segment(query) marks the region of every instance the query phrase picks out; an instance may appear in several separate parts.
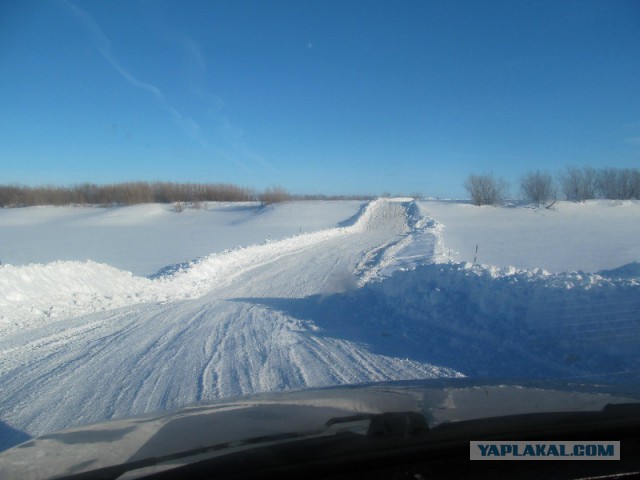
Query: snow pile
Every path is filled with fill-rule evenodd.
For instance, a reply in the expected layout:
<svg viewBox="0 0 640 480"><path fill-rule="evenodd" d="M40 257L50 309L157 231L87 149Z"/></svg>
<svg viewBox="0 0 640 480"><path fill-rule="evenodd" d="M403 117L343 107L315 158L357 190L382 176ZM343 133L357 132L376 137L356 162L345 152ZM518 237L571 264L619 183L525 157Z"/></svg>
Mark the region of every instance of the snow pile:
<svg viewBox="0 0 640 480"><path fill-rule="evenodd" d="M442 233L444 226L435 220L426 212L422 212L415 201L411 201L404 204L406 209L406 221L408 228L408 234L398 241L389 252L386 260L381 266L379 274L385 276L390 274L399 269L411 269L417 266L433 262L434 258L440 258L440 253L445 250Z"/></svg>
<svg viewBox="0 0 640 480"><path fill-rule="evenodd" d="M332 228L310 233L297 235L276 241L267 241L262 244L217 253L168 269L166 274L155 276L155 292L159 295L167 295L163 300L172 300L198 297L214 288L230 283L237 275L259 266L276 258L294 253L327 241L338 239L345 236L361 234L367 231L384 229L393 230L407 230L403 215L393 215L388 214L396 202L381 199L369 203L366 207L361 210L357 218L348 226ZM402 211L403 207L398 203L396 209Z"/></svg>
<svg viewBox="0 0 640 480"><path fill-rule="evenodd" d="M640 360L637 354L640 343L640 280L612 278L596 274L567 273L553 274L540 269L524 270L452 263L446 264L418 266L415 270L398 272L381 282L368 285L362 292L363 303L375 302L395 324L391 328L422 339L430 346L453 357L446 364L471 376L508 374L561 377L593 376L610 381L639 381ZM518 359L530 359L533 369L526 371Z"/></svg>
<svg viewBox="0 0 640 480"><path fill-rule="evenodd" d="M632 262L613 269L606 270L602 270L598 273L604 276L618 278L635 279L640 280L640 262Z"/></svg>
<svg viewBox="0 0 640 480"><path fill-rule="evenodd" d="M45 265L35 264L24 267L5 265L0 266L0 332L6 334L12 331L28 329L47 321L128 305L140 301L141 293L150 286L151 281L145 278L133 277L131 273L122 271L107 265L89 262L54 262Z"/></svg>

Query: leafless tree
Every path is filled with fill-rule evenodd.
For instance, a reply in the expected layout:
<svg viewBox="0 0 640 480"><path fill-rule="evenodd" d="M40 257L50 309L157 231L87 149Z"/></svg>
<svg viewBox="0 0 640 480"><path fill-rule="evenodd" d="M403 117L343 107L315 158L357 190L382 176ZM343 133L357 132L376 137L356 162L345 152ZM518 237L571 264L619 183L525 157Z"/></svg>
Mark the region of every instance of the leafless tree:
<svg viewBox="0 0 640 480"><path fill-rule="evenodd" d="M291 199L291 196L287 190L283 188L278 186L273 186L275 187L270 187L264 190L260 196L260 200L263 206L286 201Z"/></svg>
<svg viewBox="0 0 640 480"><path fill-rule="evenodd" d="M538 204L543 204L556 199L557 195L557 191L554 185L553 178L549 173L537 171L529 172L520 178L520 187L524 197L527 201Z"/></svg>
<svg viewBox="0 0 640 480"><path fill-rule="evenodd" d="M619 199L620 197L619 181L618 176L618 170L614 168L606 168L599 171L597 182L598 191L603 198L608 199Z"/></svg>
<svg viewBox="0 0 640 480"><path fill-rule="evenodd" d="M464 186L471 198L472 202L476 205L494 205L503 200L508 190L508 183L500 178L496 178L492 173L480 175L474 174L469 175L464 182Z"/></svg>
<svg viewBox="0 0 640 480"><path fill-rule="evenodd" d="M579 202L591 199L596 198L597 194L597 188L598 172L594 169L590 167L579 168L575 166L569 166L560 176L559 180L563 194L567 200Z"/></svg>
<svg viewBox="0 0 640 480"><path fill-rule="evenodd" d="M640 169L624 168L626 169L606 168L599 171L597 182L597 187L600 194L603 198L610 199L624 200L629 199L640 199Z"/></svg>

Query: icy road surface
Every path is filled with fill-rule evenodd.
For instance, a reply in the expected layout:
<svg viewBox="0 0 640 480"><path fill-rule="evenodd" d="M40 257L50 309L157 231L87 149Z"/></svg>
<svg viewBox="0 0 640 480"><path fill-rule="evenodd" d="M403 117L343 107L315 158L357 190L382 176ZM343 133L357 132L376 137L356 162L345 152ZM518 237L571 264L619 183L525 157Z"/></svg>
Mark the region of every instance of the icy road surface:
<svg viewBox="0 0 640 480"><path fill-rule="evenodd" d="M365 344L344 339L337 331L331 331L259 303L258 298L305 299L308 308L322 312L324 297L357 287L393 261L393 255L412 235L428 235L425 226L411 218L407 202L377 201L370 204L353 225L316 232L279 241L208 257L184 270L153 280L125 276L117 277L118 290L138 304L51 323L22 333L15 333L0 343L0 370L2 389L0 418L8 424L33 436L99 420L175 408L196 401L252 392L395 379L424 378L460 375L454 369L374 352ZM111 297L93 299L107 308ZM69 296L69 312L75 311ZM64 313L64 301L58 307ZM63 271L69 264L58 265ZM434 246L437 238L430 235Z"/></svg>

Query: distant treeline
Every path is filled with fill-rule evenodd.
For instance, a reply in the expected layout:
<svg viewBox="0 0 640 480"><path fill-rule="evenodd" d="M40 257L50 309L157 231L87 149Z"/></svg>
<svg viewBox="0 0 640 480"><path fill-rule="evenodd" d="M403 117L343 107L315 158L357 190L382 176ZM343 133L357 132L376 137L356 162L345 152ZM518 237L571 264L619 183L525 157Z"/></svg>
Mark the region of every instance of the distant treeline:
<svg viewBox="0 0 640 480"><path fill-rule="evenodd" d="M54 205L58 206L71 204L108 206L117 205L128 205L144 203L190 203L197 204L209 201L227 201L231 202L260 201L263 205L291 200L328 200L351 199L370 199L370 196L295 195L280 187L271 187L261 191L235 185L222 183L214 184L160 182L126 182L114 184L101 185L86 183L67 186L41 186L33 187L17 185L0 185L0 207L18 207L42 205Z"/></svg>
<svg viewBox="0 0 640 480"><path fill-rule="evenodd" d="M565 172L560 175L559 182L561 189L567 200L582 201L597 198L619 200L640 199L640 168L610 168L596 169L589 167L568 167Z"/></svg>
<svg viewBox="0 0 640 480"><path fill-rule="evenodd" d="M597 198L615 200L640 200L640 168L607 168L597 169L590 167L580 167L570 166L558 174L555 179L549 172L531 171L525 174L520 179L519 184L521 197L530 202L541 204L555 201L561 194L566 200L580 202ZM473 173L465 179L464 186L475 205L497 204L507 197L509 189L509 184L501 178L497 178L491 173L478 175Z"/></svg>

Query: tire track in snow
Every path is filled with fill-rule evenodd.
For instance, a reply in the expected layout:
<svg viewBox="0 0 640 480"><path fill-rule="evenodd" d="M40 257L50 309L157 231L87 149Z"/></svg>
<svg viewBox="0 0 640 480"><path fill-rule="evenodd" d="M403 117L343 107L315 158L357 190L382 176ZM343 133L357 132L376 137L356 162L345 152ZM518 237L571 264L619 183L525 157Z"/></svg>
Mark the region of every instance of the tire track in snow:
<svg viewBox="0 0 640 480"><path fill-rule="evenodd" d="M411 234L405 204L391 201L378 201L372 203L353 226L305 235L266 245L230 252L227 257L213 256L193 265L191 269L159 282L169 303L142 303L116 310L63 321L25 335L17 335L0 344L0 355L3 365L0 381L6 394L0 402L0 419L34 436L87 422L176 408L196 401L254 392L372 381L457 375L453 370L369 352L369 346L318 331L311 321L254 303L229 299L254 298L306 298L323 292L341 268L346 276L364 272L358 265L365 265L371 279L382 261L390 261L394 244ZM9 354L20 360L7 361Z"/></svg>

